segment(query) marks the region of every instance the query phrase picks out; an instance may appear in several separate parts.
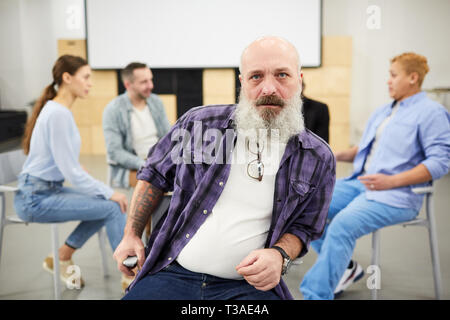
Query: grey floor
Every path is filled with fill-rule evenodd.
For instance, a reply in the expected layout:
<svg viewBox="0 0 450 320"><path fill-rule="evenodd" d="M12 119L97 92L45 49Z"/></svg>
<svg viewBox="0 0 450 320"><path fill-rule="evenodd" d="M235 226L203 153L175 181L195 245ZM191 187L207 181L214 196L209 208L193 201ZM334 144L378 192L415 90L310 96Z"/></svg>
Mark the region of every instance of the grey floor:
<svg viewBox="0 0 450 320"><path fill-rule="evenodd" d="M434 299L434 290L428 236L426 228L393 226L383 229L381 233L381 288L379 292L379 299ZM51 250L50 226L41 224L11 225L5 228L2 255L0 262L0 299L53 299L53 284L51 275L42 269L42 261ZM74 254L74 263L80 267L87 286L80 290L63 288L62 298L69 300L117 300L121 298L120 274L113 260L111 247L106 248L110 254L108 261L111 276L103 278L97 237L92 237L81 250ZM450 182L450 174L435 183L435 203L443 293L443 299L450 299L450 202L449 198ZM302 260L301 264L293 266L285 279L296 300L304 299L297 288L303 276L316 260L316 253L312 250ZM105 156L82 156L81 161L85 168L96 178L105 181L106 175ZM367 272L364 277L343 293L339 298L343 300L357 300L370 299L370 293L366 284L368 276ZM366 269L370 265L371 251L371 237L367 235L358 240L353 257ZM77 222L69 222L60 225L60 238L61 242L75 227ZM350 166L338 164L338 177L345 176L351 170ZM7 197L7 212L12 213L12 197Z"/></svg>

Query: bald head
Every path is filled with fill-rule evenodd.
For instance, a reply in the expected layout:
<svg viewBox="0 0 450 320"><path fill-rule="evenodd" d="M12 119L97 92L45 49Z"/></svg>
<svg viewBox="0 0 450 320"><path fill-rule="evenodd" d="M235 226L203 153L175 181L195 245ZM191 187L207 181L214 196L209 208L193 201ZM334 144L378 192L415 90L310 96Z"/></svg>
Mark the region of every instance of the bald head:
<svg viewBox="0 0 450 320"><path fill-rule="evenodd" d="M284 39L277 37L263 37L251 43L244 51L241 57L240 73L239 77L241 84L242 92L248 100L254 104L260 112L276 114L280 112L285 102L301 92L301 86L302 82L301 78L299 57L296 49L291 43Z"/></svg>
<svg viewBox="0 0 450 320"><path fill-rule="evenodd" d="M241 92L236 115L237 127L246 129L257 128L276 129L279 133L279 137L286 143L291 136L303 130L303 120L301 112L302 101L301 97L302 83L299 58L296 48L289 42L279 37L264 37L253 42L242 52L239 78L241 83Z"/></svg>
<svg viewBox="0 0 450 320"><path fill-rule="evenodd" d="M301 114L301 87L302 83L299 57L296 49L290 42L278 37L263 37L251 43L242 53L239 78L241 83L241 90L237 116L238 126L242 128L259 127L258 121L262 120L266 128L276 128L282 132L280 136L289 137L294 133L301 131L303 120Z"/></svg>
<svg viewBox="0 0 450 320"><path fill-rule="evenodd" d="M300 74L301 70L301 65L299 55L297 49L288 41L280 37L270 36L265 36L254 41L249 45L245 48L242 54L239 69L240 73L242 74L247 66L249 61L252 61L255 55L264 55L266 59L270 59L270 54L280 55L284 57L288 58L290 63L294 63L299 74Z"/></svg>

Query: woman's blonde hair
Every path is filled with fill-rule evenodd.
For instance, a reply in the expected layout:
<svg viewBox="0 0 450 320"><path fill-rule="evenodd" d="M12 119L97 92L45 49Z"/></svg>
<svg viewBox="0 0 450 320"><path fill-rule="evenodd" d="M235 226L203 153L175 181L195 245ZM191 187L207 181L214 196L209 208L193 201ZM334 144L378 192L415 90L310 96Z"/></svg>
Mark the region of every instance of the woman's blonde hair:
<svg viewBox="0 0 450 320"><path fill-rule="evenodd" d="M414 72L418 73L418 83L420 88L425 77L429 70L429 68L426 57L412 52L407 52L394 57L391 60L391 64L395 62L399 62L402 66L407 74L410 74Z"/></svg>

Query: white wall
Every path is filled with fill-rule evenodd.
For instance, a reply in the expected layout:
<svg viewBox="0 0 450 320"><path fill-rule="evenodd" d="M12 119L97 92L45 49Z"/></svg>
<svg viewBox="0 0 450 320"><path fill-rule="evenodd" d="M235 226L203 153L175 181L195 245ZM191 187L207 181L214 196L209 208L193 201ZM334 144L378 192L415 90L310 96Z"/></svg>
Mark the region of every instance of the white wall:
<svg viewBox="0 0 450 320"><path fill-rule="evenodd" d="M0 58L0 108L5 109L13 109L21 107L38 98L45 86L51 82L51 68L57 57L57 38L85 38L84 17L84 0L0 0L0 39L1 43Z"/></svg>
<svg viewBox="0 0 450 320"><path fill-rule="evenodd" d="M378 106L389 101L386 82L388 77L389 59L394 56L405 51L415 51L424 55L428 58L431 69L423 84L423 88L442 87L450 87L450 64L448 58L450 51L450 43L446 34L450 29L450 0L323 0L323 32L324 36L339 35L348 35L353 37L353 63L351 105L352 142L357 143L370 113ZM21 106L38 97L41 91L51 80L51 68L57 56L57 38L85 38L84 13L84 0L0 0L0 7L0 77L0 107L11 108ZM365 10L371 5L380 7L380 29L369 29L366 24L369 17Z"/></svg>
<svg viewBox="0 0 450 320"><path fill-rule="evenodd" d="M358 142L370 113L382 104L390 100L387 88L388 72L391 58L403 52L412 51L422 54L427 57L430 70L423 84L424 90L436 87L450 87L450 65L449 61L450 47L448 36L450 29L450 1L446 0L339 0L323 0L323 32L324 36L341 35L348 35L353 37L353 59L351 97L351 139L354 144ZM373 4L380 8L380 29L371 29L367 28L367 22L373 15L366 12L367 8Z"/></svg>
<svg viewBox="0 0 450 320"><path fill-rule="evenodd" d="M24 71L22 63L23 55L21 37L22 27L20 21L20 2L11 0L9 1L0 1L0 38L1 42L0 59L0 106L12 105L20 101L17 98L21 91L18 85L24 78Z"/></svg>

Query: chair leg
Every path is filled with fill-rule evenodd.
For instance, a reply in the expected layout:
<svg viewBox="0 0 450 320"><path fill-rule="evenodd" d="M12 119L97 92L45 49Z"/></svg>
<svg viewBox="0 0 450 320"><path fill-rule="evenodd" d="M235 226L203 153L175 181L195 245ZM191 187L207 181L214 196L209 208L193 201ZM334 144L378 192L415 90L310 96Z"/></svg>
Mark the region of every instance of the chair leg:
<svg viewBox="0 0 450 320"><path fill-rule="evenodd" d="M152 220L153 220L151 215L145 227L145 231L143 235L143 241L145 245L147 245L150 238L151 233L153 229Z"/></svg>
<svg viewBox="0 0 450 320"><path fill-rule="evenodd" d="M55 300L60 300L61 296L60 275L59 255L59 251L58 226L57 224L51 224L52 239L53 259L53 266L54 272L53 276L54 284L54 296Z"/></svg>
<svg viewBox="0 0 450 320"><path fill-rule="evenodd" d="M98 235L99 245L101 253L102 263L103 273L104 277L108 277L109 275L109 271L107 261L106 244L105 246L106 240L106 234L105 227L103 227L99 230Z"/></svg>
<svg viewBox="0 0 450 320"><path fill-rule="evenodd" d="M2 193L0 193L0 235L0 267L1 265L2 248L3 234L5 223L5 210L6 212L4 194Z"/></svg>
<svg viewBox="0 0 450 320"><path fill-rule="evenodd" d="M3 232L4 226L3 221L0 221L0 266L1 268L1 264L2 248L3 236Z"/></svg>
<svg viewBox="0 0 450 320"><path fill-rule="evenodd" d="M426 198L426 204L427 216L429 224L428 228L430 244L432 265L433 267L433 273L435 293L436 299L440 301L442 294L440 264L439 257L437 237L436 227L435 223L432 199L431 193Z"/></svg>
<svg viewBox="0 0 450 320"><path fill-rule="evenodd" d="M372 233L372 265L377 266L379 267L380 251L380 230L377 230ZM377 290L379 290L375 287L371 289L371 296L372 300L377 300Z"/></svg>

